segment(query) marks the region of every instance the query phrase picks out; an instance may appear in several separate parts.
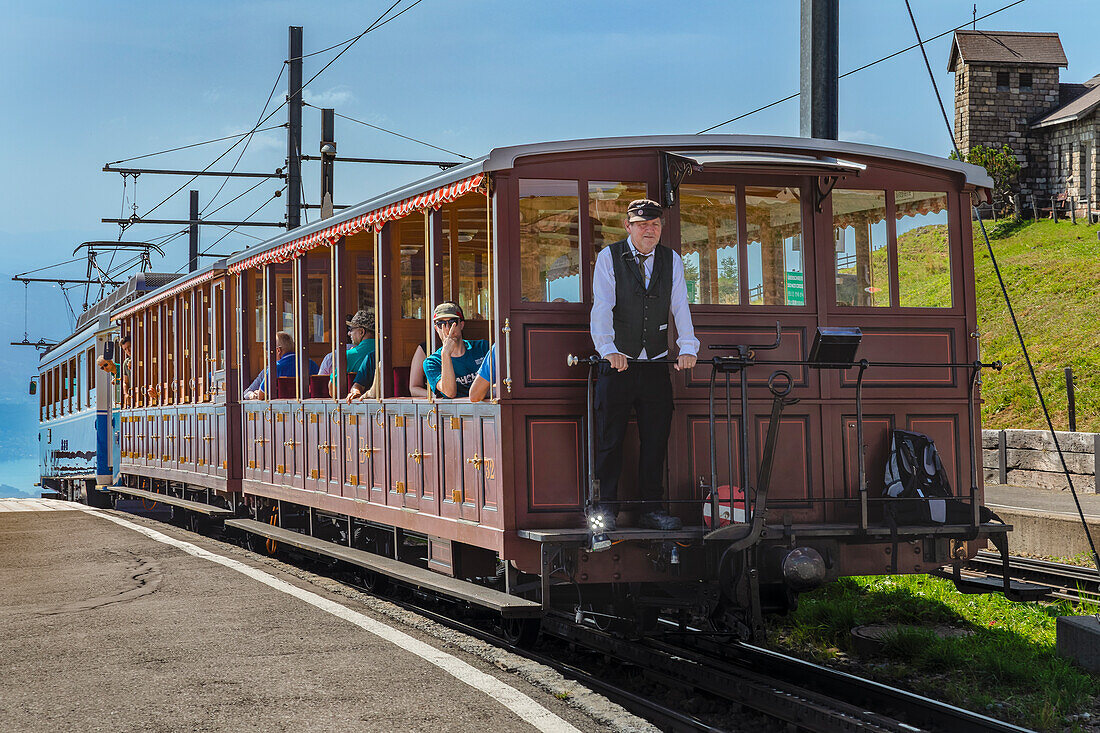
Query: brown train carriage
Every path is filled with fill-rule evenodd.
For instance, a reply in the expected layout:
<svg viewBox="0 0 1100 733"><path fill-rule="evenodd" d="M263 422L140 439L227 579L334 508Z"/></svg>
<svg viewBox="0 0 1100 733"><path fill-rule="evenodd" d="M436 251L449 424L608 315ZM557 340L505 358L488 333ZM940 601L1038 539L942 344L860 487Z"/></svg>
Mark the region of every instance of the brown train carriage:
<svg viewBox="0 0 1100 733"><path fill-rule="evenodd" d="M400 556L403 536L424 539L422 565L461 578L493 576L498 558L509 567L504 586L512 592L517 571L541 575L541 600L587 583L594 598L618 599L630 583L653 582L694 593L717 580L716 554L704 547L702 513L714 449L719 485L740 485L743 468L734 444L747 439L750 477L757 476L772 406L768 364L748 367L748 424L722 404L713 447L709 435L709 364L673 376L675 411L665 479L672 509L684 519L685 530L664 537L626 529L610 552L588 553L583 514L587 493L586 370L567 365L566 355L593 353L588 330L593 265L599 248L621 238L626 203L635 198L656 198L667 206L664 242L684 257L694 327L705 358L712 344L769 344L782 331L772 361L803 362L819 326L858 326L863 334L859 357L875 362L913 362L924 366L867 369L862 392L867 497L881 496L891 430L902 427L934 437L951 484L962 498L982 501L981 471L974 471L972 444L980 429L967 371L949 366L978 359L969 206L992 185L982 168L928 156L865 145L808 139L722 135L637 137L557 142L504 148L266 242L136 303L114 316L135 339L136 368L130 409L124 409L122 473L131 481L176 482L261 521L311 532L324 525L337 541ZM818 369L789 364L794 399L780 421L766 520L755 550L769 557L803 545L824 555L830 576L925 571L974 553L996 527L979 523L902 529L891 536L878 507L860 496L854 369ZM458 300L467 314L465 338L487 338L498 350L496 379L487 402L407 397L408 368L418 344L436 348L428 316L441 300ZM367 306L376 312L375 345L382 397L344 404L349 382L314 378L304 370L273 381L270 400L241 400L245 387L263 368L275 372L275 332L293 334L298 365L332 354L336 374L344 374L345 316ZM633 484L632 438L628 435L622 491ZM783 576L761 558L761 582L782 585Z"/></svg>

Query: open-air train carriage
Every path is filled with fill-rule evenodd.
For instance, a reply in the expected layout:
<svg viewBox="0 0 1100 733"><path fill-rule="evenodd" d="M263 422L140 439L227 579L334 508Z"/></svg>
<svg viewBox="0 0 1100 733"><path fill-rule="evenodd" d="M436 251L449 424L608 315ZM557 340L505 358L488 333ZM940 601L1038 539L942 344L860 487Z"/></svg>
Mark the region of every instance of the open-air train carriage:
<svg viewBox="0 0 1100 733"><path fill-rule="evenodd" d="M767 358L788 364L791 397L777 428L766 515L744 554L763 590L789 588L780 566L791 549L810 547L822 558L817 580L852 574L923 572L974 553L998 527L980 521L887 529L879 502L892 429L905 428L933 437L952 485L963 500L983 501L973 446L980 429L967 365L978 358L969 205L992 185L982 168L918 154L824 140L736 136L665 136L569 141L503 148L259 245L114 313L121 329L135 338L135 368L129 408L122 411L122 473L130 487L193 489L189 495L268 523L402 558L412 536L426 541L422 566L463 579L496 577L498 557L509 567L501 586L551 605L606 602L617 612L644 603L715 607L722 546L704 541L703 512L713 483L737 496L749 476L747 522L752 520L754 485L769 428L773 366L747 363L747 420L735 390L729 411L722 392L711 432L711 364L674 374L675 412L665 481L672 511L684 520L685 530L669 534L622 529L609 552L589 552L583 512L587 496L586 368L567 364L567 356L593 353L588 327L593 266L598 249L624 237L623 218L628 201L648 196L666 205L664 242L683 256L700 357L724 356L736 345L780 342ZM441 300L457 300L466 314L464 339L488 339L498 351L496 379L487 402L408 398L408 369L418 344L437 349L429 314ZM358 309L373 309L381 397L347 404L344 320ZM805 363L819 326L861 328L860 358L868 360L861 391L866 493L860 494L856 369L817 369ZM333 353L336 377L278 376L275 348L279 330L293 335L298 366ZM272 375L265 400L241 400L245 387L263 370ZM622 498L629 498L635 461L628 435ZM516 571L542 577L529 584ZM879 368L883 362L924 365Z"/></svg>

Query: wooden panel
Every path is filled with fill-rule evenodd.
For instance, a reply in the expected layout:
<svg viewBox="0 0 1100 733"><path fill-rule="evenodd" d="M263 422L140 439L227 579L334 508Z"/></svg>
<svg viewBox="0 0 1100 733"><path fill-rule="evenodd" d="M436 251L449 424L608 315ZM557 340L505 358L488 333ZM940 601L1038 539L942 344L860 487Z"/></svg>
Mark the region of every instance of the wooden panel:
<svg viewBox="0 0 1100 733"><path fill-rule="evenodd" d="M291 475L297 446L295 444L293 436L293 416L288 405L284 404L274 404L273 409L272 448L274 465L273 474L276 481L286 481L289 474Z"/></svg>
<svg viewBox="0 0 1100 733"><path fill-rule="evenodd" d="M813 453L812 449L810 417L805 415L792 415L788 413L782 416L777 438L776 453L771 474L769 498L779 500L795 500L808 499L821 493L814 490ZM771 420L769 415L759 415L755 415L756 439L755 466L751 467L750 480L755 484L759 467L762 461L767 434Z"/></svg>
<svg viewBox="0 0 1100 733"><path fill-rule="evenodd" d="M885 485L884 476L886 463L889 458L890 440L894 427L894 415L864 415L865 470L869 497L882 497ZM843 415L844 455L844 497L855 498L859 497L857 423L855 415Z"/></svg>
<svg viewBox="0 0 1100 733"><path fill-rule="evenodd" d="M419 463L420 487L420 512L439 514L439 498L440 466L438 425L439 415L436 404L418 403L416 430L417 434L417 447L420 457Z"/></svg>
<svg viewBox="0 0 1100 733"><path fill-rule="evenodd" d="M557 415L549 416L527 415L526 420L526 430L528 509L530 513L546 512L579 511L583 505L583 497L581 487L583 467L582 415Z"/></svg>
<svg viewBox="0 0 1100 733"><path fill-rule="evenodd" d="M480 426L483 451L483 464L482 468L483 480L482 522L492 522L483 512L488 511L499 512L501 501L501 467L500 444L498 425L495 416L479 416L478 421Z"/></svg>
<svg viewBox="0 0 1100 733"><path fill-rule="evenodd" d="M462 498L459 508L461 518L475 522L480 521L480 508L483 502L484 492L483 470L484 464L484 448L476 414L472 410L464 412L461 423L461 452Z"/></svg>
<svg viewBox="0 0 1100 733"><path fill-rule="evenodd" d="M394 449L387 443L388 433L388 418L382 405L369 407L369 412L365 413L362 419L369 426L370 468L369 493L371 501L383 504L387 504L390 488L394 479L387 474L388 452Z"/></svg>
<svg viewBox="0 0 1100 733"><path fill-rule="evenodd" d="M741 433L740 420L736 417L729 424L724 415L715 419L715 449L718 486L740 486L740 457L738 447ZM699 416L693 415L688 418L690 447L692 486L698 487L701 479L708 487L711 482L709 419L707 415ZM732 437L732 477L729 464L731 438ZM729 433L731 423L733 435Z"/></svg>
<svg viewBox="0 0 1100 733"><path fill-rule="evenodd" d="M588 328L566 325L549 325L523 324L523 341L525 357L524 370L526 386L569 386L586 384L587 369L583 367L569 367L566 363L566 355L571 354L586 356L595 353Z"/></svg>
<svg viewBox="0 0 1100 733"><path fill-rule="evenodd" d="M307 490L318 491L325 491L328 472L328 466L323 452L328 444L328 428L327 413L324 407L312 405L304 407L303 424L304 435L303 448L304 463L302 467L303 473L303 485Z"/></svg>
<svg viewBox="0 0 1100 733"><path fill-rule="evenodd" d="M417 448L416 430L416 404L411 402L391 404L387 406L386 415L388 441L388 487L386 503L392 506L417 508L419 489L419 467L409 455Z"/></svg>
<svg viewBox="0 0 1100 733"><path fill-rule="evenodd" d="M907 419L907 430L926 434L934 441L936 448L955 494L966 493L961 491L963 484L960 479L958 424L958 415L945 414L937 415L918 415L910 414Z"/></svg>
<svg viewBox="0 0 1100 733"><path fill-rule="evenodd" d="M263 423L260 405L256 404L244 410L244 418L243 475L245 479L258 481L263 480L264 461L261 441L263 437Z"/></svg>
<svg viewBox="0 0 1100 733"><path fill-rule="evenodd" d="M356 407L346 407L342 418L343 448L343 495L345 496L369 500L369 428L367 424L360 425L363 416L361 410L356 409Z"/></svg>
<svg viewBox="0 0 1100 733"><path fill-rule="evenodd" d="M209 443L212 447L211 460L214 466L214 475L225 478L229 475L228 464L229 450L228 452L229 429L226 408L222 407L214 410L214 416L216 427L214 434L215 440Z"/></svg>
<svg viewBox="0 0 1100 733"><path fill-rule="evenodd" d="M775 327L773 323L767 326L727 326L695 325L695 333L701 344L699 354L702 359L717 355L731 355L734 351L711 351L708 347L712 345L769 344L775 340ZM777 350L757 352L757 358L763 360L801 360L807 356L809 347L805 327L783 325L781 346ZM753 388L765 387L769 377L776 368L783 368L791 374L796 389L810 386L811 373L804 367L772 367L762 365L748 370L749 383ZM687 387L708 389L711 370L711 365L701 364L692 369L687 378ZM736 374L731 374L731 381L735 402L740 376ZM724 375L718 374L716 387L724 399Z"/></svg>
<svg viewBox="0 0 1100 733"><path fill-rule="evenodd" d="M450 518L460 518L464 489L464 461L462 448L463 436L462 423L470 417L462 413L469 413L471 409L457 403L445 403L440 405L439 421L440 445L440 462L442 477L440 501L440 515Z"/></svg>
<svg viewBox="0 0 1100 733"><path fill-rule="evenodd" d="M323 416L327 424L327 448L323 451L319 451L318 456L324 469L325 477L322 485L328 493L339 496L343 495L343 448L345 440L343 417L340 405L335 402L330 404ZM348 496L355 496L352 492Z"/></svg>
<svg viewBox="0 0 1100 733"><path fill-rule="evenodd" d="M862 328L863 336L858 356L870 361L931 363L955 361L955 330L950 328ZM872 368L865 372L864 387L886 386L915 387L957 387L956 371L945 367L923 367L919 368ZM848 370L840 373L842 386L854 388L859 370Z"/></svg>
<svg viewBox="0 0 1100 733"><path fill-rule="evenodd" d="M448 540L436 537L429 537L428 567L432 570L453 577L455 574L452 547L452 542Z"/></svg>

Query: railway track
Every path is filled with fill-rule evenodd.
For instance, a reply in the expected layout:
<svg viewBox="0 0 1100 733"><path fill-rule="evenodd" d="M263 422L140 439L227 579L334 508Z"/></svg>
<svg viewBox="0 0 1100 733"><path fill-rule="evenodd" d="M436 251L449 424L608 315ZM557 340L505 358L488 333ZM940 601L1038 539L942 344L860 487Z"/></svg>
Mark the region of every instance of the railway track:
<svg viewBox="0 0 1100 733"><path fill-rule="evenodd" d="M560 615L549 615L542 620L542 634L557 642L540 644L538 651L515 644L483 622L462 619L396 593L382 593L385 599L431 620L554 669L665 730L678 732L760 730L771 722L775 729L839 733L843 732L896 733L973 731L979 733L1022 733L1026 729L932 699L752 645L707 643L708 636L676 635L634 639L626 639ZM627 680L627 670L637 670L642 678L704 695L728 711L708 714L707 720L661 701ZM364 593L380 594L341 576L342 581ZM413 592L412 598L432 598L426 594Z"/></svg>
<svg viewBox="0 0 1100 733"><path fill-rule="evenodd" d="M402 593L385 593L355 581L356 576L324 558L298 550L280 554L284 560L305 560L311 572L321 572L363 592L378 596L442 625L503 648L554 669L665 730L679 733L754 730L798 730L832 733L859 731L874 733L952 732L961 730L996 733L1019 733L1026 729L906 691L761 648L741 643L715 643L710 635L682 633L669 623L670 633L639 639L626 639L559 615L549 615L542 620L542 634L556 641L541 644L538 651L516 645L483 618L471 619L438 610L440 599L412 588ZM705 696L718 708L704 719L646 692L630 670L649 682Z"/></svg>
<svg viewBox="0 0 1100 733"><path fill-rule="evenodd" d="M1051 598L1100 605L1100 576L1094 568L1076 566L1045 560L1023 557L1011 556L1009 560L1009 572L1013 579L1052 587ZM1002 564L999 554L980 550L976 556L965 564L964 575L994 578L1002 578Z"/></svg>

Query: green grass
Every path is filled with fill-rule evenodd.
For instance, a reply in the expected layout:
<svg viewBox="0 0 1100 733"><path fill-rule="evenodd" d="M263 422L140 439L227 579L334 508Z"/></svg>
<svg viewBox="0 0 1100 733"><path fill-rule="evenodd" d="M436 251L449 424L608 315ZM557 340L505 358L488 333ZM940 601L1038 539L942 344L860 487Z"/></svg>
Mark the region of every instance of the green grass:
<svg viewBox="0 0 1100 733"><path fill-rule="evenodd" d="M1069 365L1074 371L1078 430L1100 432L1100 243L1096 237L1100 226L1045 221L1000 224L991 233L991 243L1056 428L1069 429L1064 370ZM1005 363L1004 371L985 375L983 387L983 428L1046 428L1045 422L980 230L975 226L974 240L976 291L983 360L999 359Z"/></svg>
<svg viewBox="0 0 1100 733"><path fill-rule="evenodd" d="M1100 433L1100 242L1097 238L1098 225L1004 220L986 225L996 258L1056 429L1069 429L1064 369L1074 368L1077 430ZM980 229L974 225L975 287L982 360L1005 362L1002 372L987 371L983 376L983 427L990 429L1021 428L1046 429L1046 423ZM935 225L914 229L899 238L899 274L902 306L943 304L950 301L950 286L945 266L945 226ZM872 254L872 268L877 271L885 267L885 249Z"/></svg>
<svg viewBox="0 0 1100 733"><path fill-rule="evenodd" d="M1090 612L1076 610L1066 603L1048 605L1011 603L999 595L966 595L958 593L950 581L919 575L846 578L800 597L798 610L786 617L770 620L769 637L775 645L824 662L848 661L857 673L975 710L1041 730L1062 729L1066 717L1095 705L1100 681L1054 654L1056 616ZM850 629L864 624L902 624L907 626L885 640L881 655L860 660L853 655ZM939 624L972 631L967 637L941 638L932 629Z"/></svg>

